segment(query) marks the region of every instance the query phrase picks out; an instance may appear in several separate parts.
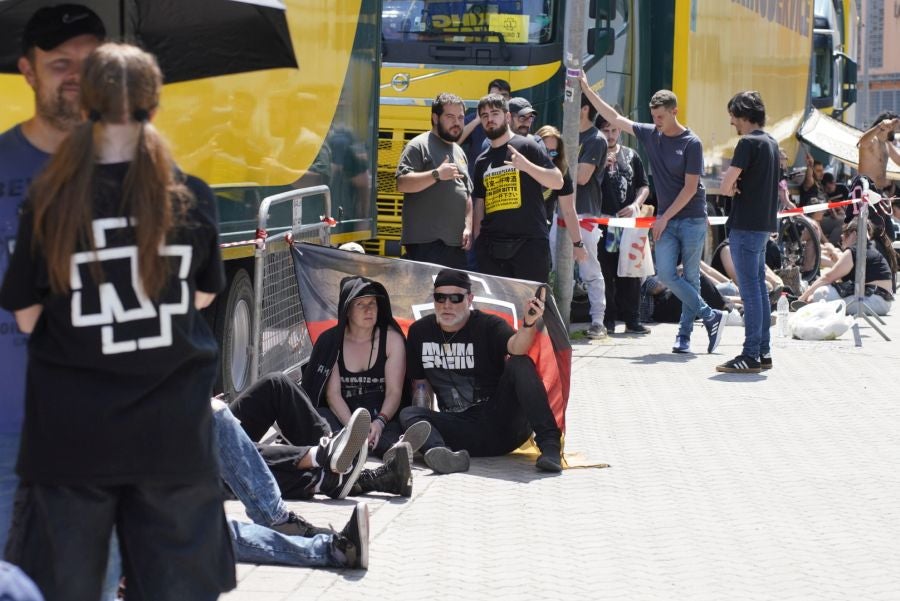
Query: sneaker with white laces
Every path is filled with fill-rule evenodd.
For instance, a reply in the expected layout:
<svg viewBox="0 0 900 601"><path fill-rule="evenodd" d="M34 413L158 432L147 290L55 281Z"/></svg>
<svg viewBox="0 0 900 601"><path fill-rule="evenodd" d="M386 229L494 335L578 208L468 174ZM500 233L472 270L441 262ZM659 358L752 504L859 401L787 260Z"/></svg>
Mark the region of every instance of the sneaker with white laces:
<svg viewBox="0 0 900 601"><path fill-rule="evenodd" d="M690 337L682 335L677 335L675 341L672 348L672 352L681 354L690 353Z"/></svg>
<svg viewBox="0 0 900 601"><path fill-rule="evenodd" d="M607 338L608 334L607 329L603 324L593 323L585 332L586 337L590 339L599 340Z"/></svg>
<svg viewBox="0 0 900 601"><path fill-rule="evenodd" d="M371 416L367 409L359 408L353 412L345 427L341 431L329 438L322 438L319 448L316 452L316 461L319 466L336 474L346 474L352 469L354 459L358 454L361 447L366 447L371 423Z"/></svg>
<svg viewBox="0 0 900 601"><path fill-rule="evenodd" d="M761 369L760 362L754 358L743 355L739 355L723 364L716 367L716 371L724 373L751 374L760 373Z"/></svg>
<svg viewBox="0 0 900 601"><path fill-rule="evenodd" d="M724 332L724 323L726 314L722 311L713 309L713 315L708 319L703 322L709 337L709 343L706 351L711 354L715 351L721 341L722 335Z"/></svg>
<svg viewBox="0 0 900 601"><path fill-rule="evenodd" d="M431 432L431 424L424 420L413 423L400 437L399 440L386 451L383 456L383 463L387 463L393 458L397 451L403 443L407 443L411 449L413 455L424 445Z"/></svg>

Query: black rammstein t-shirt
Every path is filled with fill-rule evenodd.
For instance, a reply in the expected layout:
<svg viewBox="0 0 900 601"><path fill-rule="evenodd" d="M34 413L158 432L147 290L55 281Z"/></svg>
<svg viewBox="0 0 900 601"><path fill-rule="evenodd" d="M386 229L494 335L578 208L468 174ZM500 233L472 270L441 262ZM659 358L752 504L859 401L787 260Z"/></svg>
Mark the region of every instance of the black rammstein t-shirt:
<svg viewBox="0 0 900 601"><path fill-rule="evenodd" d="M26 393L26 413L18 470L23 479L42 483L110 485L139 482L188 482L217 473L209 399L216 373L217 344L207 324L194 305L194 291L217 292L224 287L224 272L217 243L217 220L214 196L208 186L192 176L185 182L197 201L159 251L169 258L170 280L156 301L147 297L140 286L134 228L122 213L122 187L128 163L96 166L93 225L96 253L82 246L72 256L71 292L61 296L50 291L46 264L38 249L32 254L32 215L27 211L21 220L16 251L0 292L0 303L11 312L40 303L44 309L30 338ZM99 256L102 281L98 284L89 269Z"/></svg>

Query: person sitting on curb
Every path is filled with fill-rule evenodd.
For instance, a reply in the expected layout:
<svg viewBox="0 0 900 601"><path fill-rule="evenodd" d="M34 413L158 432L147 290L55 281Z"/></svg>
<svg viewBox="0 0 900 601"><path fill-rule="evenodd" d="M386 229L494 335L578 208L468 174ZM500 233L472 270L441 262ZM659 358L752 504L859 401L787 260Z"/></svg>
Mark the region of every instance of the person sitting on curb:
<svg viewBox="0 0 900 601"><path fill-rule="evenodd" d="M541 452L536 464L538 469L551 472L561 472L561 434L549 405L547 394L533 362L526 354L535 339L536 323L544 312L544 298L531 298L525 307L523 322L517 332L502 318L472 308L471 280L466 272L443 268L434 281L434 314L422 317L409 327L407 347L407 372L416 391L424 390L426 398L436 393L439 412L426 407L413 406L401 410L401 422L408 427L423 421L431 423L431 433L423 446L425 463L438 474L468 471L470 456L499 456L515 450L534 433Z"/></svg>
<svg viewBox="0 0 900 601"><path fill-rule="evenodd" d="M259 441L276 422L286 444L257 444L256 448L274 475L285 499L308 499L319 493L339 499L368 492L382 492L410 497L412 489L411 465L414 449L407 443L398 440L386 453L383 465L373 470L362 469L366 461L371 424L370 414L365 408L358 408L352 413L345 427L332 437L331 427L315 408L304 390L281 372L265 375L227 405L251 440ZM430 429L426 424L411 431L408 437L420 446L427 437Z"/></svg>
<svg viewBox="0 0 900 601"><path fill-rule="evenodd" d="M405 341L400 327L393 317L389 295L382 283L360 276L352 276L341 279L338 306L338 324L321 334L314 345L309 362L304 370L301 386L334 431L347 424L353 410L363 408L370 414L371 422L368 438L371 453L382 458L401 438L412 444L414 453L429 434L421 430L401 436L401 427L397 418L405 383Z"/></svg>

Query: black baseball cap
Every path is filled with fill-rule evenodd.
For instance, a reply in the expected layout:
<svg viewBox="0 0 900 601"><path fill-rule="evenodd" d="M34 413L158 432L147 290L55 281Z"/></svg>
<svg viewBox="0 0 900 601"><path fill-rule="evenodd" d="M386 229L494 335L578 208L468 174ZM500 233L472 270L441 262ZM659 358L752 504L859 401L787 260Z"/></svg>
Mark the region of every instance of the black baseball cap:
<svg viewBox="0 0 900 601"><path fill-rule="evenodd" d="M76 4L61 4L39 8L32 16L26 24L22 38L22 47L23 55L28 53L34 46L46 51L51 50L72 38L86 34L91 34L102 40L106 37L106 31L102 21L95 12L84 6Z"/></svg>
<svg viewBox="0 0 900 601"><path fill-rule="evenodd" d="M532 105L527 99L520 97L510 98L508 102L508 111L512 114L524 117L532 114L536 114L537 112Z"/></svg>
<svg viewBox="0 0 900 601"><path fill-rule="evenodd" d="M434 288L445 286L452 286L466 289L467 291L471 291L472 284L469 275L465 272L449 268L444 268L437 275L434 282Z"/></svg>

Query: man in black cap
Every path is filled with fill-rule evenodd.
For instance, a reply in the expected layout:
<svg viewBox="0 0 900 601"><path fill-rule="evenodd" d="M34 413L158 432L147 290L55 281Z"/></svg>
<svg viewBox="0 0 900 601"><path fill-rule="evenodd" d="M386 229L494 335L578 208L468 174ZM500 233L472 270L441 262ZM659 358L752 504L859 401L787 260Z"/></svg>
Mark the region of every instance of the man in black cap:
<svg viewBox="0 0 900 601"><path fill-rule="evenodd" d="M31 118L0 134L0 238L4 242L0 255L0 281L6 272L18 227L18 214L31 180L80 120L79 86L82 62L105 38L105 30L102 22L96 14L83 6L67 4L39 9L26 24L18 67L34 91L35 113ZM5 392L0 397L0 549L5 546L12 507L12 500L18 482L14 472L24 408L24 379L26 360L26 336L17 330L13 315L0 308L0 324L7 327L0 327L0 381L4 382Z"/></svg>
<svg viewBox="0 0 900 601"><path fill-rule="evenodd" d="M549 405L547 394L533 362L526 354L535 339L535 325L545 311L543 298L530 298L523 311L523 322L517 332L500 317L474 309L470 278L466 272L443 268L434 281L434 313L421 318L409 327L407 342L407 375L412 381L415 399L422 397L429 399L436 393L439 412L426 407L414 406L401 410L400 420L405 428L423 420L431 423L431 433L422 448L426 464L437 473L451 473L469 470L469 456L499 456L513 451L527 440L533 431L541 453L536 465L539 470L561 472L561 434Z"/></svg>
<svg viewBox="0 0 900 601"><path fill-rule="evenodd" d="M532 127L537 116L537 112L529 101L522 97L513 97L508 102L508 111L510 115L511 127L517 134L527 137L530 135Z"/></svg>

